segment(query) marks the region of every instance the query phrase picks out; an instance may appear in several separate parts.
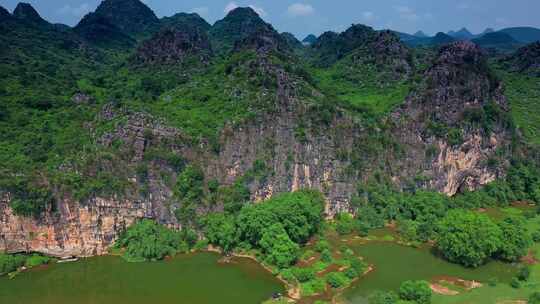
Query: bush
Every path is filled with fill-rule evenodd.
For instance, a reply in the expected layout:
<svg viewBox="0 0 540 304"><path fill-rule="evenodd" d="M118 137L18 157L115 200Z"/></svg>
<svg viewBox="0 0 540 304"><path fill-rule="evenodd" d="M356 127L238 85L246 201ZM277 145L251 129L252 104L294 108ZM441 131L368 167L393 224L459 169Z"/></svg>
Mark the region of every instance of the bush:
<svg viewBox="0 0 540 304"><path fill-rule="evenodd" d="M350 283L350 281L343 273L337 272L331 272L326 275L326 281L331 287L336 288L340 288L346 286Z"/></svg>
<svg viewBox="0 0 540 304"><path fill-rule="evenodd" d="M376 291L368 297L368 303L371 304L393 304L397 303L399 299L397 295L393 292L389 291L388 292L384 291Z"/></svg>
<svg viewBox="0 0 540 304"><path fill-rule="evenodd" d="M292 270L293 269L287 268L282 270L281 270L280 274L281 278L289 283L291 283L295 282L295 276Z"/></svg>
<svg viewBox="0 0 540 304"><path fill-rule="evenodd" d="M346 269L344 273L346 277L348 277L350 279L354 279L358 277L359 275L358 271L354 268L352 267L350 267Z"/></svg>
<svg viewBox="0 0 540 304"><path fill-rule="evenodd" d="M348 213L341 213L336 216L336 229L337 231L340 235L344 235L352 233L355 227L355 223L354 219L352 215Z"/></svg>
<svg viewBox="0 0 540 304"><path fill-rule="evenodd" d="M432 291L430 288L429 283L425 281L406 281L401 284L399 291L399 297L404 300L409 301L414 301L420 304L427 304L431 303Z"/></svg>
<svg viewBox="0 0 540 304"><path fill-rule="evenodd" d="M296 267L292 269L292 273L293 272L295 278L300 282L306 282L311 280L315 278L315 274L313 269L308 267L309 268L304 268Z"/></svg>
<svg viewBox="0 0 540 304"><path fill-rule="evenodd" d="M526 281L529 279L530 275L530 268L527 266L521 266L516 276L520 281Z"/></svg>
<svg viewBox="0 0 540 304"><path fill-rule="evenodd" d="M327 240L323 239L320 239L315 245L315 251L321 253L326 250L329 250L330 248L330 246Z"/></svg>
<svg viewBox="0 0 540 304"><path fill-rule="evenodd" d="M2 254L0 252L0 275L2 274L9 273L15 271L20 267L24 265L26 259L24 256L20 255L16 255Z"/></svg>
<svg viewBox="0 0 540 304"><path fill-rule="evenodd" d="M510 283L510 286L516 289L519 289L521 287L521 283L519 279L517 277L513 277Z"/></svg>
<svg viewBox="0 0 540 304"><path fill-rule="evenodd" d="M534 242L539 243L540 241L540 231L535 231L537 232L532 233L532 239Z"/></svg>
<svg viewBox="0 0 540 304"><path fill-rule="evenodd" d="M536 291L538 292L534 292L529 296L528 303L529 304L540 304L540 291Z"/></svg>
<svg viewBox="0 0 540 304"><path fill-rule="evenodd" d="M312 295L324 292L326 288L326 283L324 279L320 278L316 278L312 280L301 284L301 292L303 296L312 296Z"/></svg>
<svg viewBox="0 0 540 304"><path fill-rule="evenodd" d="M332 255L329 249L325 249L321 254L321 261L322 261L326 263L330 263L334 260L333 259Z"/></svg>

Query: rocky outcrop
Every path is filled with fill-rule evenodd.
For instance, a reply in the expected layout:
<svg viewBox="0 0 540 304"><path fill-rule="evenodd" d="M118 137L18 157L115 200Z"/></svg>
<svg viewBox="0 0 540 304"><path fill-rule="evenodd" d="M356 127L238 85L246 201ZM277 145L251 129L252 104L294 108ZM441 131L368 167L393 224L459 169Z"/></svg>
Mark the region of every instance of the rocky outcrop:
<svg viewBox="0 0 540 304"><path fill-rule="evenodd" d="M194 30L184 30L168 28L161 31L150 39L146 41L137 49L136 60L144 64L168 64L181 63L189 57L195 57L201 62L207 62L212 53L209 41L205 33Z"/></svg>
<svg viewBox="0 0 540 304"><path fill-rule="evenodd" d="M504 59L502 63L509 65L510 69L514 71L524 73L528 73L534 75L540 76L540 42L536 42L521 48L513 54Z"/></svg>
<svg viewBox="0 0 540 304"><path fill-rule="evenodd" d="M472 116L483 117L486 106L499 114L509 110L501 83L493 77L486 64L486 57L480 48L471 42L460 41L442 47L432 67L425 72L423 82L416 91L409 95L404 105L391 116L397 128L394 132L406 147L405 168L415 168L416 172L407 169L403 171L412 176L421 175L430 180L429 186L451 196L462 190L474 190L501 175L500 168L489 168L486 164L489 157L493 155L498 148L509 144L510 136L503 114L491 118L493 126L488 130L480 126L474 121L466 121ZM449 140L450 131L459 139ZM435 154L431 159L425 154ZM444 131L433 131L438 128Z"/></svg>

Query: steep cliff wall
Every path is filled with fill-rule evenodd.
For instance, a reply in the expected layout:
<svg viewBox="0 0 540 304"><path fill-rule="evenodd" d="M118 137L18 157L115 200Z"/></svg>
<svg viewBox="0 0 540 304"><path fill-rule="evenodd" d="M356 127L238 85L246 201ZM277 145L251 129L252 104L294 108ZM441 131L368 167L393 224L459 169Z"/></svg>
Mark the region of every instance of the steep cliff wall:
<svg viewBox="0 0 540 304"><path fill-rule="evenodd" d="M339 110L325 123L306 118L310 113L310 104L300 98L296 78L278 67L273 66L263 57L259 63L261 68L276 78L277 90L273 111L237 126L226 126L221 133L219 153L205 143L193 144L181 131L171 127L147 114L116 111L106 106L100 119L110 120L120 115L126 117L125 122L99 139L100 144L107 146L120 139L125 152L129 150L133 157L124 165L137 166L153 148L158 147L180 156L188 162L201 164L207 181L216 180L225 185L230 185L250 171L257 162L265 165L264 177L250 181L248 186L253 200L262 200L276 193L314 187L324 193L327 200L326 212L330 216L350 208L349 203L358 183L364 181L375 172L381 172L391 177L399 188L415 183L415 187L434 189L452 195L463 189L476 189L503 174L502 167L489 167L486 162L498 149L509 145L508 133L501 121L494 121L489 131L475 125L465 125L461 123L470 109L482 109L493 101L504 113L506 106L501 84L491 79L484 65L485 58L480 50L471 44L461 42L442 49L432 68L426 71L425 80L386 121L384 130L367 126L345 111ZM67 199L60 200L54 213L43 215L38 219L16 217L9 207L9 197L4 197L0 203L0 250L14 251L37 251L60 256L69 255L86 256L105 253L120 231L138 218L154 218L167 225L179 227L173 211L182 203L175 201L172 188L173 182L165 182L162 177L164 172L174 181L178 172L167 163L159 160L151 160L148 166L146 195L131 193L113 198L94 198L84 202ZM433 123L459 131L460 141L431 133ZM198 213L204 213L211 207L200 207ZM134 175L131 179L135 185L139 182Z"/></svg>

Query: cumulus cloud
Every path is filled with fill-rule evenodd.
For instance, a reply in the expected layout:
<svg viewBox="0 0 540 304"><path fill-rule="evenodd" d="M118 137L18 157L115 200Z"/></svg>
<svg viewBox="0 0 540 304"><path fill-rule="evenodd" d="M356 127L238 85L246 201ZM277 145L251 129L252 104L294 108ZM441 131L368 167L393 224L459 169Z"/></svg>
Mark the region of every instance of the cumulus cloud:
<svg viewBox="0 0 540 304"><path fill-rule="evenodd" d="M255 11L260 17L264 17L268 15L267 14L265 10L261 7L259 7L251 4L247 6L249 7ZM225 6L224 11L224 13L227 14L231 11L239 7L239 5L235 2L230 2Z"/></svg>
<svg viewBox="0 0 540 304"><path fill-rule="evenodd" d="M400 18L401 18L408 21L417 21L419 18L418 14L415 11L415 10L407 6L393 6L394 10L399 14Z"/></svg>
<svg viewBox="0 0 540 304"><path fill-rule="evenodd" d="M204 16L208 16L209 12L209 8L207 7L197 7L193 8L188 12L192 13L196 13L201 16L206 17Z"/></svg>
<svg viewBox="0 0 540 304"><path fill-rule="evenodd" d="M312 14L316 11L315 10L312 6L308 4L298 3L294 3L288 7L287 12L288 15L293 17L302 16L307 16Z"/></svg>
<svg viewBox="0 0 540 304"><path fill-rule="evenodd" d="M81 5L77 6L72 6L68 4L67 4L57 10L57 14L62 15L70 15L74 16L79 17L89 12L90 10L90 5L87 3L82 3Z"/></svg>
<svg viewBox="0 0 540 304"><path fill-rule="evenodd" d="M375 20L377 18L375 14L373 12L369 11L365 11L361 13L362 20L367 21L367 22Z"/></svg>

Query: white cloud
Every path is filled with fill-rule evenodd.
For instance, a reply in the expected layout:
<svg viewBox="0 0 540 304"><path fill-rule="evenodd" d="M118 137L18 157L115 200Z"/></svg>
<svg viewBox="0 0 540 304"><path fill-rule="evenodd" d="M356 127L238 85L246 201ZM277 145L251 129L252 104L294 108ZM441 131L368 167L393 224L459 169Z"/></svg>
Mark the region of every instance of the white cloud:
<svg viewBox="0 0 540 304"><path fill-rule="evenodd" d="M400 18L401 18L408 21L417 21L419 18L418 14L415 11L415 10L407 6L393 6L394 10L399 14Z"/></svg>
<svg viewBox="0 0 540 304"><path fill-rule="evenodd" d="M368 22L371 21L375 20L377 18L375 14L373 12L369 11L365 11L361 13L361 15L363 20Z"/></svg>
<svg viewBox="0 0 540 304"><path fill-rule="evenodd" d="M227 14L231 11L239 7L236 3L237 2L230 2L225 6L224 11L224 13Z"/></svg>
<svg viewBox="0 0 540 304"><path fill-rule="evenodd" d="M264 17L268 15L267 14L265 10L263 8L255 6L256 5L249 5L249 7L253 9L260 17Z"/></svg>
<svg viewBox="0 0 540 304"><path fill-rule="evenodd" d="M204 16L208 16L209 12L209 8L207 7L197 7L193 8L188 12L192 13L196 13L201 16L206 17Z"/></svg>
<svg viewBox="0 0 540 304"><path fill-rule="evenodd" d="M249 7L255 11L260 17L264 17L268 15L267 14L265 10L262 8L251 4L247 6ZM225 6L224 11L224 13L227 14L231 11L239 7L239 5L235 2L230 2Z"/></svg>
<svg viewBox="0 0 540 304"><path fill-rule="evenodd" d="M288 7L287 12L288 15L293 17L302 16L307 16L312 14L316 11L315 10L312 6L308 4L298 3L294 3Z"/></svg>
<svg viewBox="0 0 540 304"><path fill-rule="evenodd" d="M90 7L88 3L82 3L81 5L77 6L72 6L68 4L65 5L57 10L56 13L62 15L72 15L78 17L82 16L90 11Z"/></svg>

